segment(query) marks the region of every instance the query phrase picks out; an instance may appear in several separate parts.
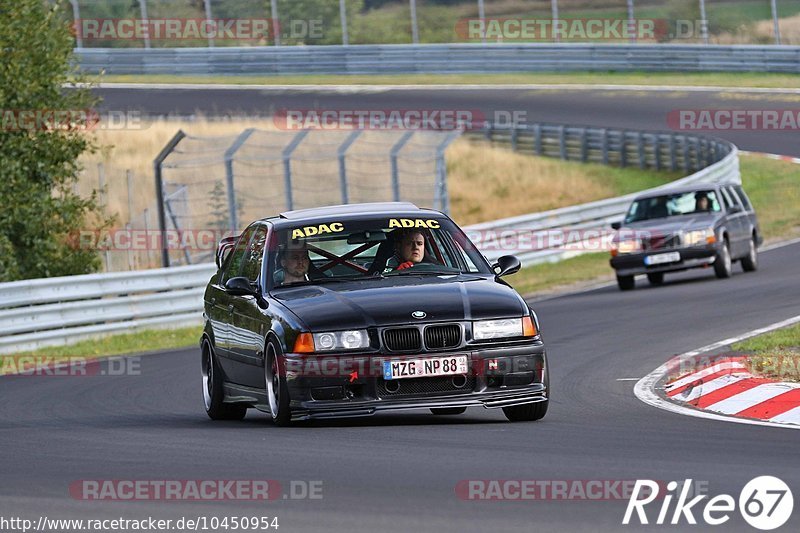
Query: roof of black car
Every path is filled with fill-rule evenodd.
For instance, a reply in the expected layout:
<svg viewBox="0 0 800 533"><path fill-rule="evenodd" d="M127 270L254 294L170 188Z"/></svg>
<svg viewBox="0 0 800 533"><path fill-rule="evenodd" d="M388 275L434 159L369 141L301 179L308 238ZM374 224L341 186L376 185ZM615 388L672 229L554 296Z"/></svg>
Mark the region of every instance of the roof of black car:
<svg viewBox="0 0 800 533"><path fill-rule="evenodd" d="M441 215L438 211L425 208L420 208L411 202L376 202L372 203L360 203L319 207L282 212L280 215L263 219L276 223L288 223L305 221L315 219L329 219L335 217L346 218L364 216L400 216Z"/></svg>
<svg viewBox="0 0 800 533"><path fill-rule="evenodd" d="M634 198L637 200L667 195L690 193L689 192L707 191L716 190L719 184L700 183L696 184L667 188L655 191L644 192Z"/></svg>

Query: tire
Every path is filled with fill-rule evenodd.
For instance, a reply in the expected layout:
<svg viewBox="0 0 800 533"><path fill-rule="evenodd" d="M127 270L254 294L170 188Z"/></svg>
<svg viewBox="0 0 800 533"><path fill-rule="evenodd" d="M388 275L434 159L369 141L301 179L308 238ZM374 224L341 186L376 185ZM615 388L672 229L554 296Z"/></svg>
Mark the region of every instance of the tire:
<svg viewBox="0 0 800 533"><path fill-rule="evenodd" d="M658 272L654 273L650 273L646 275L650 284L654 286L662 285L664 280L664 272Z"/></svg>
<svg viewBox="0 0 800 533"><path fill-rule="evenodd" d="M213 420L241 420L245 417L247 410L247 406L239 404L228 404L224 403L224 395L222 374L216 361L213 349L209 342L204 342L202 350L202 373L204 405L207 415Z"/></svg>
<svg viewBox="0 0 800 533"><path fill-rule="evenodd" d="M279 350L274 343L270 342L267 348L267 356L265 362L265 387L272 420L275 425L283 427L291 425L290 397L285 377L281 376L279 361Z"/></svg>
<svg viewBox="0 0 800 533"><path fill-rule="evenodd" d="M455 407L451 408L431 408L430 411L435 415L458 415L462 414L466 411L467 407Z"/></svg>
<svg viewBox="0 0 800 533"><path fill-rule="evenodd" d="M748 272L752 272L758 270L758 254L756 244L756 238L754 235L750 242L750 246L749 250L748 255L741 259L741 263L743 271Z"/></svg>
<svg viewBox="0 0 800 533"><path fill-rule="evenodd" d="M512 422L535 421L544 417L547 412L549 400L516 406L504 407L503 411L507 419Z"/></svg>
<svg viewBox="0 0 800 533"><path fill-rule="evenodd" d="M714 269L716 277L720 279L730 278L732 271L732 260L730 254L729 245L727 239L723 243L722 250L718 253L714 262Z"/></svg>
<svg viewBox="0 0 800 533"><path fill-rule="evenodd" d="M617 275L617 282L620 290L623 291L633 290L635 287L635 281L634 276L621 276Z"/></svg>

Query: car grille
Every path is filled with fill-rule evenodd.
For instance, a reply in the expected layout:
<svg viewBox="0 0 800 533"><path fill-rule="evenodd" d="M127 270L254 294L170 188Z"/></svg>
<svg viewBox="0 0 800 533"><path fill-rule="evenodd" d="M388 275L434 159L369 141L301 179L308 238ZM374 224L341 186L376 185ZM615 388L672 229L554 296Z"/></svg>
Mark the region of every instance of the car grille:
<svg viewBox="0 0 800 533"><path fill-rule="evenodd" d="M384 330L383 335L384 344L390 351L420 351L422 342L420 331L415 328L397 328Z"/></svg>
<svg viewBox="0 0 800 533"><path fill-rule="evenodd" d="M461 328L454 323L449 325L435 326L430 326L425 329L425 344L428 349L439 349L455 347L459 346L461 342Z"/></svg>
<svg viewBox="0 0 800 533"><path fill-rule="evenodd" d="M387 382L381 378L377 380L376 388L377 395L382 398L433 394L438 393L448 393L459 392L468 393L473 391L475 384L475 380L474 376L456 376L456 382L459 384L464 381L464 386L458 387L453 383L453 376L436 376L432 377L394 380L390 383L390 387L397 385L398 389L391 392L387 389Z"/></svg>
<svg viewBox="0 0 800 533"><path fill-rule="evenodd" d="M656 250L676 247L681 245L679 235L663 234L664 235L659 235L649 238L642 239L642 246L645 251L650 250Z"/></svg>

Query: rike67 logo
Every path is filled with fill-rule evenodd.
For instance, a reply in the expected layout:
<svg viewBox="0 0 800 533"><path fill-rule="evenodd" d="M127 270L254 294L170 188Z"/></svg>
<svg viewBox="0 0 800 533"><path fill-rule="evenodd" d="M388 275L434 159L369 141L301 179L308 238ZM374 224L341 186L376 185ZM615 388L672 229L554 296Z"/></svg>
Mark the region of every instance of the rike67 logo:
<svg viewBox="0 0 800 533"><path fill-rule="evenodd" d="M773 530L785 524L791 516L793 508L793 495L787 484L777 477L769 476L759 476L746 483L738 498L738 509L744 520L751 526L760 530ZM675 481L669 482L654 524L697 524L696 512L707 525L721 525L726 523L736 509L737 503L733 496L725 494L715 496L702 503L709 495L701 494L689 499L692 480L688 479L682 485ZM645 508L660 496L659 485L655 480L637 480L627 506L622 523L626 525L637 522L643 525L650 524L654 516L648 516ZM671 509L672 503L677 495L675 506Z"/></svg>

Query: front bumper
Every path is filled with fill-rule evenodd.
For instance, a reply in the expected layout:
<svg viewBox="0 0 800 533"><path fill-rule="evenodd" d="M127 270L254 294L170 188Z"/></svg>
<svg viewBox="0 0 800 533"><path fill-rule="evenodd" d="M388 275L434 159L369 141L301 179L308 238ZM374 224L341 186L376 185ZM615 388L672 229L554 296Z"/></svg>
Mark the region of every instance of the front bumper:
<svg viewBox="0 0 800 533"><path fill-rule="evenodd" d="M293 420L363 416L371 415L379 411L387 411L428 408L472 407L499 408L545 401L549 399L549 383L546 353L543 344L537 341L522 346L518 345L477 349L470 347L465 349L416 355L412 358L432 358L453 355L467 355L470 365L468 374L431 378L415 378L385 381L379 371L384 360L396 360L402 356L379 355L298 357L292 361L292 354L287 355L286 377L290 395ZM333 368L336 375L322 375L326 366L329 370ZM358 373L353 376L351 368L356 368ZM362 369L373 369L365 374ZM390 390L395 386L400 387L395 391Z"/></svg>
<svg viewBox="0 0 800 533"><path fill-rule="evenodd" d="M707 267L713 264L718 252L718 246L714 244L700 246L679 248L661 249L629 254L621 254L610 259L610 263L618 276L625 276L664 272L672 272L690 269ZM645 257L672 252L680 252L680 261L649 266L644 263Z"/></svg>

